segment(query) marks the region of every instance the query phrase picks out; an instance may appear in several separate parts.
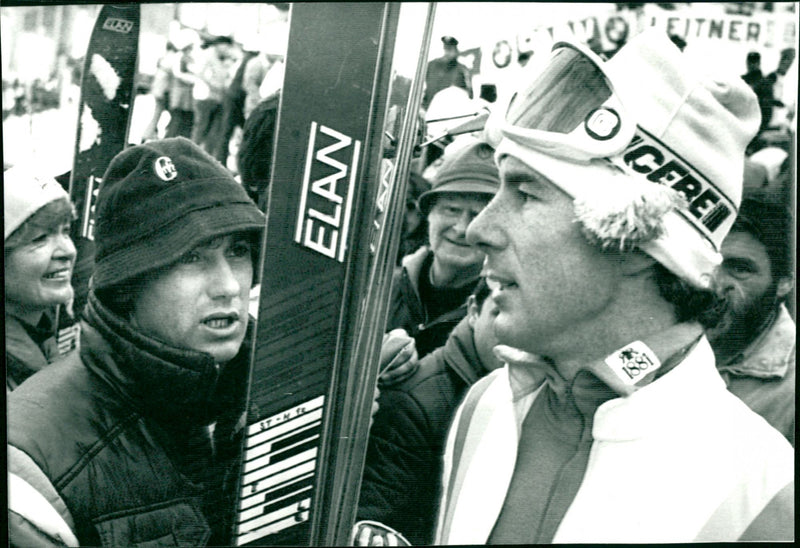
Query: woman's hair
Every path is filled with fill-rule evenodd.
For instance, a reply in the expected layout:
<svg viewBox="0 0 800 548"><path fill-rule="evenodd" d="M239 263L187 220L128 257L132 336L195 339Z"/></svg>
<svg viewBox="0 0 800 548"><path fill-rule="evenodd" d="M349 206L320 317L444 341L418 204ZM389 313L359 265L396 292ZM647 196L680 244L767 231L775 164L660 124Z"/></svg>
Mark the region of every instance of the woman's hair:
<svg viewBox="0 0 800 548"><path fill-rule="evenodd" d="M15 249L31 242L37 233L43 230L50 231L65 223L69 223L76 218L75 210L71 202L66 198L60 198L44 205L21 224L4 242L5 256Z"/></svg>

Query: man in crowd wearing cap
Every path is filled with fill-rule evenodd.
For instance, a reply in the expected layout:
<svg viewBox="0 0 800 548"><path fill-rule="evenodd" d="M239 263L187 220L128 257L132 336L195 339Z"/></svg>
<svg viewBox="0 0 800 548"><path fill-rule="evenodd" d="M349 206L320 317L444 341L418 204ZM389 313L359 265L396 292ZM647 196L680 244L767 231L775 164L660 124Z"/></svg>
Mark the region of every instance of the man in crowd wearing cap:
<svg viewBox="0 0 800 548"><path fill-rule="evenodd" d="M56 360L61 354L55 335L54 318L58 305L70 306L75 296L71 281L77 251L68 233L75 213L68 195L55 179L35 172L31 166L17 165L3 172L4 200L4 255L6 378L7 393L13 390L32 375ZM74 350L70 344L64 351Z"/></svg>
<svg viewBox="0 0 800 548"><path fill-rule="evenodd" d="M794 284L790 245L789 240L792 227L791 213L780 196L770 191L745 187L742 203L735 223L722 245L723 262L718 273L720 289L729 302L729 309L723 321L709 332L709 338L715 353L717 367L729 389L778 430L794 445L795 435L795 369L796 334L795 324L784 303Z"/></svg>
<svg viewBox="0 0 800 548"><path fill-rule="evenodd" d="M82 327L80 352L34 375L8 397L9 536L13 546L65 545L118 546L169 544L195 546L226 544L235 487L244 414L251 324L248 320L248 304L264 217L230 173L186 138L175 138L131 147L115 157L106 171L97 201L95 267Z"/></svg>
<svg viewBox="0 0 800 548"><path fill-rule="evenodd" d="M722 241L733 223L740 200L745 147L758 129L758 106L754 94L738 76L709 79L659 31L653 28L633 38L605 63L585 48L562 44L487 130L500 139L496 153L502 180L499 192L468 228L468 240L487 252L485 271L497 307L495 351L507 365L474 384L457 413L447 440L437 544L632 543L793 539L794 452L787 440L727 389L715 366L714 354L702 330L720 320L719 298L712 284ZM533 370L545 373L547 380L541 386Z"/></svg>
<svg viewBox="0 0 800 548"><path fill-rule="evenodd" d="M417 351L421 357L444 344L450 331L466 314L466 301L478 282L484 254L466 241L466 227L490 200L499 185L499 177L493 159L494 149L486 143L472 138L465 138L448 146L442 164L434 177L432 188L419 197L421 212L427 216L428 244L403 258L394 275L387 331L402 328L415 339Z"/></svg>
<svg viewBox="0 0 800 548"><path fill-rule="evenodd" d="M433 97L440 91L448 87L454 86L466 90L470 98L473 98L472 87L472 79L469 69L458 61L458 40L451 36L443 36L442 39L444 56L432 60L428 63L425 80L425 90L422 101L422 107L427 109Z"/></svg>

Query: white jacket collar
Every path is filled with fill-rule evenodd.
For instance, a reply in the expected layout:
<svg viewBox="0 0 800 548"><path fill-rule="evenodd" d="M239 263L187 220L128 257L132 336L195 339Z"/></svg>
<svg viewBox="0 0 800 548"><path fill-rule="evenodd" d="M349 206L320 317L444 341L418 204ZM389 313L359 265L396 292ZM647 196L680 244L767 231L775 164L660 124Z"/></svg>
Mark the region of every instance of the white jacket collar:
<svg viewBox="0 0 800 548"><path fill-rule="evenodd" d="M593 438L597 441L627 441L641 438L665 428L678 428L682 422L679 418L702 412L706 401L706 395L710 389L725 389L725 385L715 366L714 355L707 338L703 336L697 344L681 362L666 374L625 398L616 398L603 403L596 411L593 428Z"/></svg>

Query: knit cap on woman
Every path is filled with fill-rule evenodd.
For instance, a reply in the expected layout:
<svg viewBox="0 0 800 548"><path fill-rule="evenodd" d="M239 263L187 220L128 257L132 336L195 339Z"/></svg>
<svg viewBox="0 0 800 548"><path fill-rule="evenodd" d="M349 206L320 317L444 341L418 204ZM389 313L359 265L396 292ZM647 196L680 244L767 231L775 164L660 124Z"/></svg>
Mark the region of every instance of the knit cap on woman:
<svg viewBox="0 0 800 548"><path fill-rule="evenodd" d="M17 165L3 172L4 200L4 241L40 209L51 202L62 199L69 200L69 195L54 178L37 172L31 165Z"/></svg>

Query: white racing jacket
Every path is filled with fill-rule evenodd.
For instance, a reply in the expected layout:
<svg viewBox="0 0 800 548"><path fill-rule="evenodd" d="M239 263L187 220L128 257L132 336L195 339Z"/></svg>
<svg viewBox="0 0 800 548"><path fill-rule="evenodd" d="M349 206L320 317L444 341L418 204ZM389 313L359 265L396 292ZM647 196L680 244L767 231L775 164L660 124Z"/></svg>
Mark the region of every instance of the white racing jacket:
<svg viewBox="0 0 800 548"><path fill-rule="evenodd" d="M762 540L792 540L794 528L794 450L784 437L727 390L715 367L713 352L704 336L680 364L660 378L627 397L605 401L595 412L592 434L594 440L582 484L557 529L552 542L577 543L627 543ZM503 505L515 466L519 426L538 391L513 404L507 368L497 370L472 387L453 420L446 449L442 501L435 544L486 544Z"/></svg>

